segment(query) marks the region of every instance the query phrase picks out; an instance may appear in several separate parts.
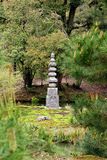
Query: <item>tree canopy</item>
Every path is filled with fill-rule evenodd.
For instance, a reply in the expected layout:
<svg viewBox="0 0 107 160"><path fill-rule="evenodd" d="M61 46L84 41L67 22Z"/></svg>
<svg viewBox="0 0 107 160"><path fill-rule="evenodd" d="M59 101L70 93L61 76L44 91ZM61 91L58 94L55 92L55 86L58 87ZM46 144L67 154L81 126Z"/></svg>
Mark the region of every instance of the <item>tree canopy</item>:
<svg viewBox="0 0 107 160"><path fill-rule="evenodd" d="M2 0L0 7L0 33L1 37L0 42L0 53L2 57L6 57L11 62L15 70L16 66L22 73L25 84L26 85L31 87L34 76L43 78L47 75L47 71L50 52L55 51L58 65L59 80L60 78L61 80L62 74L67 75L72 75L77 79L81 79L85 78L89 80L93 79L94 74L99 71L95 79L97 82L102 76L103 78L102 80L106 79L106 69L103 68L107 66L106 65L103 59L106 61L106 30L105 33L99 30L99 29L104 28L105 19L106 15L106 4L103 0L99 2L98 0L93 0L89 1L85 0L75 0L77 1L69 0L64 0L58 1L54 0L30 0L32 1L24 0L9 0L11 1ZM99 23L99 28L95 33L92 28L96 21ZM82 72L87 72L86 69L89 69L89 75L86 75ZM95 69L92 75L91 71L92 67ZM98 69L97 63L100 63L100 69ZM72 59L68 65L68 59ZM97 35L101 34L101 38ZM93 66L94 60L96 64Z"/></svg>

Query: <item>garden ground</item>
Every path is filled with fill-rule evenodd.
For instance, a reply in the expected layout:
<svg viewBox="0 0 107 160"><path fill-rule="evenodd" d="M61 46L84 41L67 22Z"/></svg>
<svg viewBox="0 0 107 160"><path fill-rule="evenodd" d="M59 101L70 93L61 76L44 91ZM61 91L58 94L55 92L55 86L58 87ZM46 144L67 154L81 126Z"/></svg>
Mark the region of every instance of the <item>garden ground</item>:
<svg viewBox="0 0 107 160"><path fill-rule="evenodd" d="M84 94L85 93L89 95L89 96L93 94L99 94L97 95L107 97L107 85L89 84L89 83L83 81L80 89L76 89L73 85L75 82L75 80L70 78L70 79L63 78L62 83L62 88L59 92L61 106L63 104L72 103L73 99L74 98L78 95ZM22 103L31 102L33 96L34 97L39 98L40 102L39 104L41 104L45 105L45 101L47 88L48 87L46 81L41 82L41 80L39 79L34 79L33 83L33 87L31 89L27 89L27 91L23 86L23 82L21 79L17 85L16 90L17 88L16 95L16 101ZM43 85L40 84L43 83Z"/></svg>
<svg viewBox="0 0 107 160"><path fill-rule="evenodd" d="M34 106L18 105L20 108L22 112L22 115L20 119L19 118L20 123L28 124L33 126L34 129L32 134L34 139L39 133L39 138L43 138L43 139L48 137L49 139L48 135L51 137L52 143L54 142L58 148L56 149L56 153L52 154L53 153L49 154L46 147L43 148L46 148L46 151L35 151L35 147L34 146L30 148L31 155L32 159L30 160L106 160L106 159L98 157L88 155L86 156L79 156L78 158L78 151L73 151L73 146L76 142L77 140L82 138L84 136L86 129L87 128L82 128L81 126L75 125L75 120L72 114L72 108L69 107L71 106L66 106L66 108L60 109L49 109L43 106ZM43 119L43 117L47 117L47 119ZM28 160L26 156L25 160ZM45 130L44 130L41 129L45 128ZM45 131L47 132L45 133L44 131ZM37 149L39 146L37 147L36 145Z"/></svg>

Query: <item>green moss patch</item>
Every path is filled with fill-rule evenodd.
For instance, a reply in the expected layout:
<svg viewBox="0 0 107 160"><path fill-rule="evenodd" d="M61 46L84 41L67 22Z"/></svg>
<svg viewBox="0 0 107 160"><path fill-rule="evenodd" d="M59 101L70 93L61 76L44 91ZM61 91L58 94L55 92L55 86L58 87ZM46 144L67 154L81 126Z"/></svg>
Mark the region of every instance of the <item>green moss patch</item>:
<svg viewBox="0 0 107 160"><path fill-rule="evenodd" d="M20 105L22 106L18 106L21 107L21 111L25 114L20 118L20 122L31 124L35 126L39 126L49 128L61 128L70 127L71 125L71 116L72 118L71 110L69 109L49 109L45 107L31 106L24 106ZM41 117L42 117L45 116L49 119L47 120L38 120L40 116ZM27 109L24 109L25 108Z"/></svg>

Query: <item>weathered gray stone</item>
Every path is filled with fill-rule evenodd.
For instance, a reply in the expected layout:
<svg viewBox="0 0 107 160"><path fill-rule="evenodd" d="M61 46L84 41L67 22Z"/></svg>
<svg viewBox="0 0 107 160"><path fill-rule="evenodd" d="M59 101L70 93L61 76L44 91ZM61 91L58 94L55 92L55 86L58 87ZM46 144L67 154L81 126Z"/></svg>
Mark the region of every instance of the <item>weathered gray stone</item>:
<svg viewBox="0 0 107 160"><path fill-rule="evenodd" d="M56 70L56 68L54 67L50 67L49 70L49 72L55 72Z"/></svg>
<svg viewBox="0 0 107 160"><path fill-rule="evenodd" d="M50 83L57 83L57 79L54 77L50 77L48 81Z"/></svg>
<svg viewBox="0 0 107 160"><path fill-rule="evenodd" d="M47 116L39 116L37 119L37 121L42 121L46 120L50 120L52 119Z"/></svg>
<svg viewBox="0 0 107 160"><path fill-rule="evenodd" d="M58 88L48 88L47 93L49 96L53 95L51 94L56 95L58 94Z"/></svg>
<svg viewBox="0 0 107 160"><path fill-rule="evenodd" d="M55 88L57 86L56 83L49 83L49 88Z"/></svg>
<svg viewBox="0 0 107 160"><path fill-rule="evenodd" d="M51 62L49 65L49 66L53 66L56 67L56 63L55 62Z"/></svg>
<svg viewBox="0 0 107 160"><path fill-rule="evenodd" d="M55 57L55 55L52 51L51 55L51 59Z"/></svg>
<svg viewBox="0 0 107 160"><path fill-rule="evenodd" d="M53 62L55 62L55 59L53 58L51 58L50 63Z"/></svg>
<svg viewBox="0 0 107 160"><path fill-rule="evenodd" d="M55 72L51 72L47 75L50 77L55 77L57 74Z"/></svg>
<svg viewBox="0 0 107 160"><path fill-rule="evenodd" d="M50 108L54 108L52 109L56 108L54 109L59 108L59 96L58 95L54 95L48 96L47 94L46 101L46 106Z"/></svg>
<svg viewBox="0 0 107 160"><path fill-rule="evenodd" d="M49 81L49 86L47 90L46 102L46 106L50 108L59 108L59 98L58 94L57 81L58 81L56 77L56 71L55 73L56 69L56 64L54 56L55 57L54 53L53 52L51 55L51 59L49 65L49 72L48 77L49 75L48 83Z"/></svg>

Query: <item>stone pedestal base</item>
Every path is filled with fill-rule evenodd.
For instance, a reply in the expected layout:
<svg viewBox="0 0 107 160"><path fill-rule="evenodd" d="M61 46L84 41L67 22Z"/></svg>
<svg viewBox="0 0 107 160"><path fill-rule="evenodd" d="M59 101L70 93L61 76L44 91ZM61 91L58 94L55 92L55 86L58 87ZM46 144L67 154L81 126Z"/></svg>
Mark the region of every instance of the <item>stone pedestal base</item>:
<svg viewBox="0 0 107 160"><path fill-rule="evenodd" d="M59 99L58 92L58 88L48 88L47 93L46 102L46 106L50 108L54 108L52 109L56 108L59 108Z"/></svg>

